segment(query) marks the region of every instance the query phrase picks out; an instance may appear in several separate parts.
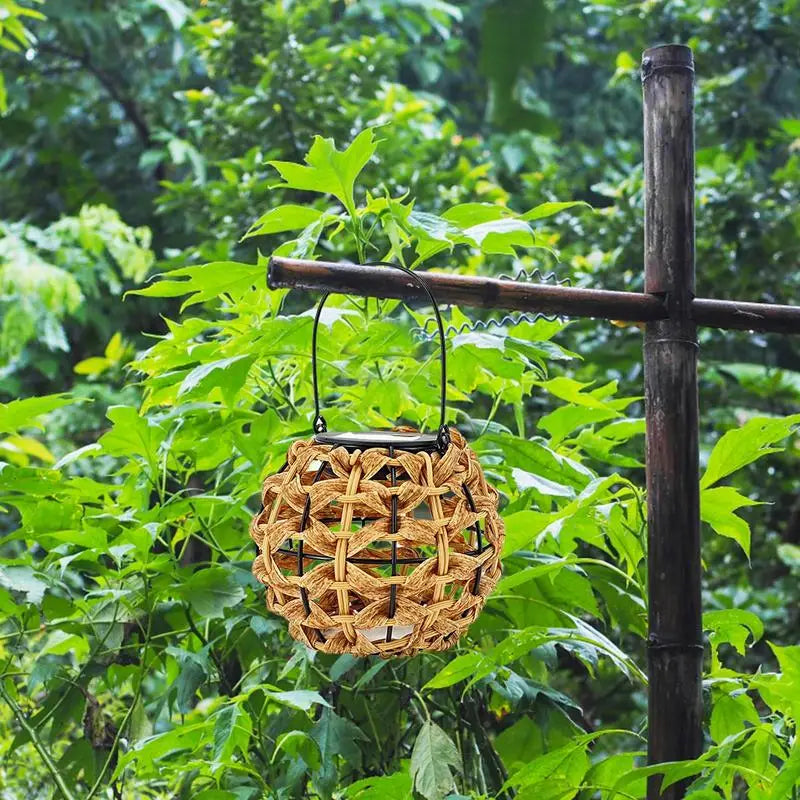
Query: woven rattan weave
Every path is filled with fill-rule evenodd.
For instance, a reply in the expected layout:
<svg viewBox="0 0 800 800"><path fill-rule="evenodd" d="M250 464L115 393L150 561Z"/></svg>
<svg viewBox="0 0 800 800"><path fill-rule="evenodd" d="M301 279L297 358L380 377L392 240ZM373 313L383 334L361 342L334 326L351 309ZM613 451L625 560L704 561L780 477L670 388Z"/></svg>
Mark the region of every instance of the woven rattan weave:
<svg viewBox="0 0 800 800"><path fill-rule="evenodd" d="M313 439L293 443L284 470L264 480L263 509L251 522L251 535L260 550L252 571L267 588L267 607L288 620L290 635L309 646L328 653L403 655L450 648L475 619L500 576L503 524L497 512L498 493L488 485L476 456L459 433L450 428L450 442L444 451L407 452L395 446L355 449L318 443Z"/></svg>

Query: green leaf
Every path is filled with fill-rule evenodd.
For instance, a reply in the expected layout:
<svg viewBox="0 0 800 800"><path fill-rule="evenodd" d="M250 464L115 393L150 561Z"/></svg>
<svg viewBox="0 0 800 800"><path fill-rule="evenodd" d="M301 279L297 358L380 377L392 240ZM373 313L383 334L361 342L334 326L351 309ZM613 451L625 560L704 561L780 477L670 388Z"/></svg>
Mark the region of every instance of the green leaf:
<svg viewBox="0 0 800 800"><path fill-rule="evenodd" d="M519 219L507 218L487 222L467 228L463 231L463 235L471 240L483 252L487 254L509 255L513 256L516 254L515 247L527 248L534 247L536 243L533 231L527 223Z"/></svg>
<svg viewBox="0 0 800 800"><path fill-rule="evenodd" d="M236 395L244 384L255 357L243 354L202 364L190 371L183 380L178 390L177 397L194 394L206 399L212 390L218 388L226 402L231 407L234 403Z"/></svg>
<svg viewBox="0 0 800 800"><path fill-rule="evenodd" d="M374 128L368 128L360 133L344 151L337 151L333 139L316 136L305 160L308 166L282 161L273 161L267 162L276 169L284 180L282 187L333 195L340 201L351 216L355 216L354 184L357 177L374 153L377 145Z"/></svg>
<svg viewBox="0 0 800 800"><path fill-rule="evenodd" d="M48 584L39 578L31 567L23 565L0 565L0 586L14 592L19 592L25 595L26 602L36 604L41 603Z"/></svg>
<svg viewBox="0 0 800 800"><path fill-rule="evenodd" d="M299 689L295 690L279 692L270 692L269 696L282 704L296 708L303 711L307 711L314 705L321 705L326 707L330 707L330 703L326 700L316 691Z"/></svg>
<svg viewBox="0 0 800 800"><path fill-rule="evenodd" d="M440 800L454 787L454 779L450 768L458 770L460 766L460 759L458 751L450 738L438 725L429 720L423 724L416 738L411 758L411 772L415 790L428 800Z"/></svg>
<svg viewBox="0 0 800 800"><path fill-rule="evenodd" d="M275 761L279 753L286 753L291 759L300 759L312 769L318 769L321 765L319 748L316 741L305 731L293 730L285 733L278 737L271 761Z"/></svg>
<svg viewBox="0 0 800 800"><path fill-rule="evenodd" d="M717 534L736 540L749 558L750 546L750 527L746 521L734 513L739 508L760 504L742 495L737 490L729 486L723 486L702 489L700 497L701 509L701 519L709 524Z"/></svg>
<svg viewBox="0 0 800 800"><path fill-rule="evenodd" d="M534 565L510 574L506 574L498 583L495 591L499 594L509 591L530 581L548 574L559 571L564 568L568 562L567 560L550 556L541 556L541 558L546 560L542 563Z"/></svg>
<svg viewBox="0 0 800 800"><path fill-rule="evenodd" d="M249 742L252 731L252 724L249 714L240 704L232 703L219 711L215 716L213 743L214 758L218 761L229 760L237 748L243 755L247 755Z"/></svg>
<svg viewBox="0 0 800 800"><path fill-rule="evenodd" d="M512 477L519 491L525 491L531 489L539 493L547 496L564 497L574 498L576 493L574 488L548 479L531 472L514 467L512 470Z"/></svg>
<svg viewBox="0 0 800 800"><path fill-rule="evenodd" d="M770 800L784 800L784 798L791 797L793 792L800 783L800 740L795 736L795 741L788 758L783 764L771 787Z"/></svg>
<svg viewBox="0 0 800 800"><path fill-rule="evenodd" d="M744 609L723 609L703 612L703 629L709 632L709 640L712 651L712 662L714 667L719 667L718 650L721 644L730 644L740 655L744 655L748 636L752 636L753 644L762 638L764 631L764 627L759 617L752 612Z"/></svg>
<svg viewBox="0 0 800 800"><path fill-rule="evenodd" d="M368 737L352 722L336 715L330 707L324 709L319 719L312 729L310 734L319 747L321 766L312 774L312 781L323 796L328 797L336 786L338 774L334 756L341 756L351 768L356 769L360 767L362 755L356 740L368 741Z"/></svg>
<svg viewBox="0 0 800 800"><path fill-rule="evenodd" d="M455 205L442 213L441 218L456 225L463 230L489 222L503 219L514 218L519 216L505 206L491 203L478 203L473 202Z"/></svg>
<svg viewBox="0 0 800 800"><path fill-rule="evenodd" d="M254 286L262 286L264 281L264 266L227 261L219 261L197 266L187 267L174 270L166 274L168 279L160 280L144 288L126 293L152 297L172 297L191 295L182 305L181 310L192 305L220 297L224 294L230 295L234 300L240 298ZM179 281L173 278L188 278Z"/></svg>
<svg viewBox="0 0 800 800"><path fill-rule="evenodd" d="M174 29L178 29L182 27L184 23L191 13L188 7L180 0L148 0L154 5L162 9L167 15Z"/></svg>
<svg viewBox="0 0 800 800"><path fill-rule="evenodd" d="M736 695L722 694L714 700L710 721L710 731L712 738L715 742L720 743L729 736L741 732L745 722L755 726L759 724L759 717L751 699L744 692Z"/></svg>
<svg viewBox="0 0 800 800"><path fill-rule="evenodd" d="M408 800L412 795L412 780L410 774L403 772L399 772L391 775L370 777L357 781L346 788L343 796L349 800Z"/></svg>
<svg viewBox="0 0 800 800"><path fill-rule="evenodd" d="M205 668L191 653L182 659L180 672L174 684L177 708L182 713L187 713L193 708L197 691L205 682L208 676Z"/></svg>
<svg viewBox="0 0 800 800"><path fill-rule="evenodd" d="M99 439L99 443L105 452L113 456L128 457L135 455L143 457L153 473L158 469L158 449L164 439L164 430L151 419L140 416L136 409L128 406L113 406L108 409L107 416L113 423L113 428Z"/></svg>
<svg viewBox="0 0 800 800"><path fill-rule="evenodd" d="M486 451L492 448L500 451L505 459L504 465L509 468L517 467L558 483L578 489L584 488L595 475L591 470L578 462L551 449L541 441L530 439L522 439L506 435L487 434L479 438L475 443L475 449Z"/></svg>
<svg viewBox="0 0 800 800"><path fill-rule="evenodd" d="M54 410L76 402L71 395L64 393L55 394L14 400L6 404L0 403L0 433L15 433L20 429L35 427L41 429L45 428L38 420L38 418Z"/></svg>
<svg viewBox="0 0 800 800"><path fill-rule="evenodd" d="M557 788L558 793L552 795L548 793L547 796L570 797L579 786L590 765L589 760L586 755L586 744L579 739L578 743L571 743L551 751L532 760L526 765L510 776L504 785L504 789L513 786L523 788L545 786L549 788Z"/></svg>
<svg viewBox="0 0 800 800"><path fill-rule="evenodd" d="M450 661L425 684L423 688L429 690L445 688L473 676L478 666L485 659L481 653L473 652L460 655Z"/></svg>
<svg viewBox="0 0 800 800"><path fill-rule="evenodd" d="M185 583L178 585L177 590L180 597L185 600L198 615L204 618L212 618L222 616L224 609L236 605L244 599L245 594L244 590L236 581L230 569L222 566L218 566L197 570Z"/></svg>
<svg viewBox="0 0 800 800"><path fill-rule="evenodd" d="M717 443L711 452L706 470L700 481L701 488L707 488L726 476L770 453L778 452L782 449L773 445L789 436L800 422L800 413L782 418L757 417L749 420L739 428L726 432Z"/></svg>
<svg viewBox="0 0 800 800"><path fill-rule="evenodd" d="M546 202L539 205L522 215L522 220L531 221L549 217L573 207L583 207L591 209L592 207L589 203L582 201L567 201L565 202Z"/></svg>
<svg viewBox="0 0 800 800"><path fill-rule="evenodd" d="M309 207L292 204L284 204L267 212L255 221L243 238L245 239L257 236L295 230L301 230L317 222L326 213Z"/></svg>
<svg viewBox="0 0 800 800"><path fill-rule="evenodd" d="M785 118L780 121L781 128L787 133L796 138L800 138L800 119L795 119Z"/></svg>
<svg viewBox="0 0 800 800"><path fill-rule="evenodd" d="M573 405L566 405L556 409L538 420L538 427L548 432L551 437L551 446L557 445L569 434L581 427L597 422L601 422L618 417L620 413L610 408L589 408Z"/></svg>
<svg viewBox="0 0 800 800"><path fill-rule="evenodd" d="M99 374L112 366L112 362L108 359L104 357L90 357L79 362L74 366L73 370L76 374L85 375L95 375Z"/></svg>

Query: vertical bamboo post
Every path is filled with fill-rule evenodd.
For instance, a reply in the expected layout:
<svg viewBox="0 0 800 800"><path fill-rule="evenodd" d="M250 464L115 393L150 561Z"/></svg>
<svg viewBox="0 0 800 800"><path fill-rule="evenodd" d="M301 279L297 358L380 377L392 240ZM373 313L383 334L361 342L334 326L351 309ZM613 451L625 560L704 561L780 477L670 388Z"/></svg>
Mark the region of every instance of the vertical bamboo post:
<svg viewBox="0 0 800 800"><path fill-rule="evenodd" d="M698 448L697 345L696 327L689 313L695 287L694 244L694 180L693 59L691 49L681 45L664 45L645 50L642 63L644 122L645 244L645 291L664 298L670 318L647 323L644 342L648 540L649 622L648 654L649 686L648 763L697 758L702 749L702 673L701 578ZM655 776L648 784L648 800L661 797L676 800L684 795L686 783L674 785L659 794L661 776Z"/></svg>

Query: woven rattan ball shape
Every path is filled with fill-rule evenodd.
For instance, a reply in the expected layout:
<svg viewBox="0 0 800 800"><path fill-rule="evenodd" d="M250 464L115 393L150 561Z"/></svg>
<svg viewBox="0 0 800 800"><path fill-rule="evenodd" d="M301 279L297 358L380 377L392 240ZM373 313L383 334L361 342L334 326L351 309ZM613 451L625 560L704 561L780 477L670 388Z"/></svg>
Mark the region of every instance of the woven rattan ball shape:
<svg viewBox="0 0 800 800"><path fill-rule="evenodd" d="M500 576L503 523L497 512L498 494L487 482L477 458L458 431L451 429L447 448L413 451L394 446L355 448L324 444L313 439L294 442L289 451L285 468L264 480L263 509L252 521L251 534L259 549L252 571L266 587L268 609L288 619L290 635L313 649L339 654L397 656L450 648L475 619Z"/></svg>
<svg viewBox="0 0 800 800"><path fill-rule="evenodd" d="M312 326L311 353L315 437L292 444L283 469L263 482L263 509L253 520L250 531L259 551L253 566L254 575L267 587L267 607L288 619L290 635L308 646L329 653L358 655L411 655L424 650L443 650L452 646L475 618L500 577L503 524L497 512L498 493L488 485L478 460L461 435L446 424L446 345L441 313L426 281L419 274L400 265L383 262L419 285L432 304L438 330L441 377L439 400L440 423L436 435L408 430L331 433L321 413L317 363L317 333L327 293L320 300Z"/></svg>

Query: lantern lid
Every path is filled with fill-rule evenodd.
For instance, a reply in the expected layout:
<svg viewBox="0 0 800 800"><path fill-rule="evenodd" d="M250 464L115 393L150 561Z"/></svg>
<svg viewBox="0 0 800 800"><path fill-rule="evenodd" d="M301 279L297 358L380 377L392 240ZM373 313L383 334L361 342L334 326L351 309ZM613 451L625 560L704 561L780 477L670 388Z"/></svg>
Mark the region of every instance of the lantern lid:
<svg viewBox="0 0 800 800"><path fill-rule="evenodd" d="M336 432L320 431L315 434L314 441L318 443L344 447L349 450L361 450L369 448L384 448L395 447L401 450L416 452L425 451L436 451L441 449L440 434L435 432L425 433L406 431L382 430L371 430L355 432Z"/></svg>

